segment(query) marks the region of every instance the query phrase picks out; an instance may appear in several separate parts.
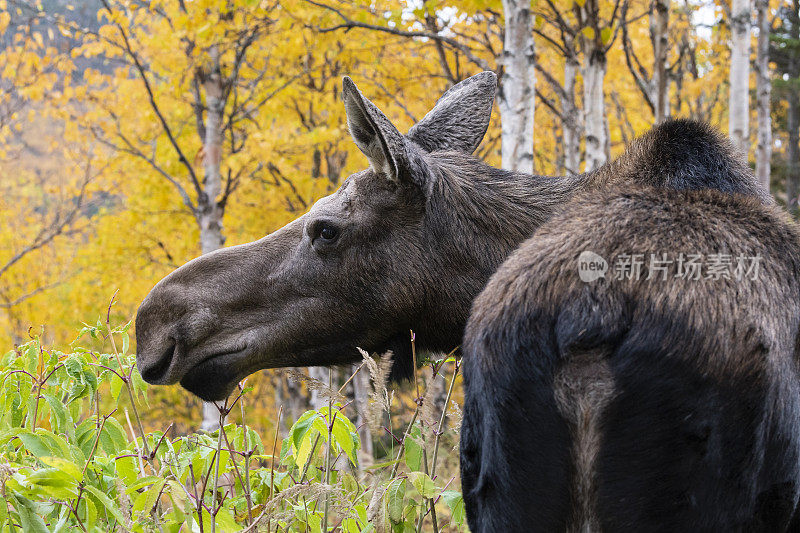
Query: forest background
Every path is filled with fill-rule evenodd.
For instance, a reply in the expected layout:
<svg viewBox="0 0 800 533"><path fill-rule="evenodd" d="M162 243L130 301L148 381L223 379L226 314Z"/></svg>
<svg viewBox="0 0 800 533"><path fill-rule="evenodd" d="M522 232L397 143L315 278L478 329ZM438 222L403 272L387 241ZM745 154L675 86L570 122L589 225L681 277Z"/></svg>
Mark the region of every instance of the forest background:
<svg viewBox="0 0 800 533"><path fill-rule="evenodd" d="M0 353L39 334L47 344L67 347L85 321L94 323L116 293L112 322L128 323L148 290L167 273L199 254L260 238L295 218L367 163L350 140L339 95L342 76L347 75L404 131L421 118L445 89L482 69L498 72L500 85L491 126L476 154L493 165L550 175L590 170L619 154L632 139L669 116L702 119L730 134L774 196L796 216L800 177L800 7L797 0L551 0L383 1L354 3L337 0L150 0L26 1L0 0L0 343ZM314 391L281 373L266 371L249 381L256 389L247 422L264 436L274 429L277 408L283 406L290 422L315 402ZM172 434L187 433L201 424L201 403L175 387L150 391L150 409L142 413L146 426L173 419Z"/></svg>

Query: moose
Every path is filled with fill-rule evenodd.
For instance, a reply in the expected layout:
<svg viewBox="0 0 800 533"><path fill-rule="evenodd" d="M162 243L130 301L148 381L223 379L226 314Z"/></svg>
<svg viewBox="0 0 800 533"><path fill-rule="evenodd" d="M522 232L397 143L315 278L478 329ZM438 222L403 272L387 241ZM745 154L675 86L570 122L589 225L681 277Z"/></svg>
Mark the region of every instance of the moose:
<svg viewBox="0 0 800 533"><path fill-rule="evenodd" d="M463 373L465 396L461 437L461 474L471 531L799 531L800 518L791 519L800 495L800 335L800 232L781 210L754 197L711 190L677 191L645 186L613 187L580 195L546 223L502 264L476 301L465 332ZM578 257L584 249L604 258L643 255L670 259L642 277L607 275L588 282L579 278ZM681 275L680 257L695 253L703 257L760 258L764 264L747 275L704 273Z"/></svg>
<svg viewBox="0 0 800 533"><path fill-rule="evenodd" d="M624 416L630 401L605 355L618 353L618 342L641 357L658 348L647 334L652 320L693 350L669 367L659 361L635 378L639 394L674 395L688 413L701 417L692 446L721 454L719 431L741 431L720 418L725 402L693 382L682 382L679 371L691 362L698 371L685 379L723 380L715 352L701 352L705 359L694 361L705 337L711 348L735 350L733 339L763 342L764 356L735 359L753 372L740 378L764 387L737 401L766 417L761 440L749 434L750 463L731 463L727 476L740 497L699 512L712 530L730 507L749 497L769 505L794 506L797 476L775 461L776 454L794 458L794 438L774 427L794 405L791 361L772 357L772 338L795 343L789 322L771 323L771 334L735 321L741 314L728 306L719 310L730 329L711 321L695 323L678 313L698 310L654 305L681 299L675 289L654 293L634 307L633 296L645 299L645 292L617 294L613 301L587 300L559 322L527 323L529 310L568 306L572 292L537 293L523 286L536 271L548 277L574 247L558 244L560 226L579 227L564 243L583 238L584 249L606 228L610 242L661 244L659 234L699 238L699 224L714 225L717 212L729 213L719 224L733 224L735 208L748 205L752 216L794 235L743 161L717 132L698 122L680 120L663 123L635 141L621 157L597 170L577 176L541 177L493 168L472 156L487 130L496 88L496 75L484 71L453 86L405 136L345 77L342 92L350 135L369 162L369 168L349 176L335 193L316 202L309 212L263 239L203 255L170 273L154 287L136 314L137 364L143 378L151 384L178 384L205 400L224 400L240 379L260 369L293 366L330 366L360 361L359 350L394 353L393 377L400 380L413 372L409 329L415 332L417 349L433 352L450 351L465 339L465 410L461 477L472 531L554 530L578 527L590 519L604 527L628 527L606 517L641 525L638 516L671 520L639 496L663 496L680 509L700 502L680 500L672 485L646 487L627 482L626 452L668 480L678 477L685 465L667 461L671 452L655 436L630 432L682 428L684 412L640 412L629 426ZM624 399L613 427L594 413L594 443L614 431L615 447L593 450L591 460L570 457L583 435L570 429L576 403L613 409ZM717 210L662 231L656 224L684 198L702 195ZM773 287L773 300L747 303L749 309L763 302L763 321L776 321L793 311L788 281ZM735 285L691 296L699 305L738 301ZM651 197L649 215L629 220L623 209L635 194ZM584 353L592 364L566 363L574 358L552 343L552 331L582 362ZM603 203L623 205L613 220L589 218L604 210ZM586 474L590 498L580 498L570 481ZM532 269L526 261L541 249L554 255ZM501 331L496 313L502 310L519 321ZM721 233L709 233L708 247L733 234L735 225ZM639 318L636 328L613 324L614 312L626 319ZM699 462L694 486L711 491ZM781 249L762 248L770 260L791 246L788 236ZM611 506L605 515L591 514L596 499ZM549 281L559 288L570 279L566 271ZM589 288L573 286L573 292L604 289L603 280ZM520 420L533 421L518 435L513 434ZM773 487L773 492L754 491L755 484ZM596 380L594 370L613 377ZM731 394L743 391L731 381ZM602 350L590 343L603 338ZM520 282L501 285L515 275ZM500 268L524 241L524 247Z"/></svg>

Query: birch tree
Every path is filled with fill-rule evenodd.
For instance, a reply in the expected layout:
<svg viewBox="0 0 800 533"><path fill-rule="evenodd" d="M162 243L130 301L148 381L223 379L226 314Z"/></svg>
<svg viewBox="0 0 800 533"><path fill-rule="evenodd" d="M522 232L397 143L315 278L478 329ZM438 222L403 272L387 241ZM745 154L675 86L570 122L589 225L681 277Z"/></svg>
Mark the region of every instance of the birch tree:
<svg viewBox="0 0 800 533"><path fill-rule="evenodd" d="M593 1L577 1L569 3L566 7L551 0L546 0L535 13L537 19L544 21L544 27L534 27L534 33L558 54L564 57L562 83L538 61L535 65L536 71L559 100L556 104L543 91L537 90L537 97L560 119L563 144L563 160L559 169L571 174L580 172L581 150L581 139L585 137L584 148L585 170L592 170L604 164L608 159L610 148L604 84L607 65L607 54L613 45L620 27L625 24L622 14L628 2L619 0L612 4L603 4ZM578 107L576 94L578 74L582 77L582 110Z"/></svg>
<svg viewBox="0 0 800 533"><path fill-rule="evenodd" d="M548 48L564 58L563 67L563 82L545 68L540 61L536 61L534 66L541 79L556 96L559 102L552 101L540 88L536 88L536 94L540 101L560 119L562 148L557 168L558 173L580 174L580 164L582 159L581 144L583 133L583 118L577 102L577 81L580 70L580 58L577 46L579 29L568 13L561 13L553 2L547 1L543 9L534 14L556 32L552 35L544 25L534 28L534 33L544 41Z"/></svg>
<svg viewBox="0 0 800 533"><path fill-rule="evenodd" d="M756 75L756 99L758 122L757 128L756 175L759 182L769 191L770 186L772 143L771 94L772 82L769 70L769 42L771 30L771 22L769 14L769 0L756 0L757 22L758 31L757 52L755 65Z"/></svg>
<svg viewBox="0 0 800 533"><path fill-rule="evenodd" d="M576 174L580 173L581 152L580 147L583 125L575 98L577 76L580 68L577 54L569 53L565 58L563 92L561 96L561 109L564 116L562 120L562 125L564 152L564 171L569 174ZM565 43L568 50L574 50L574 40L568 36Z"/></svg>
<svg viewBox="0 0 800 533"><path fill-rule="evenodd" d="M788 5L782 6L778 13L779 23L772 38L771 59L775 62L777 76L774 82L775 95L786 102L785 122L787 143L785 151L786 204L790 212L796 216L798 212L798 194L800 194L800 30L800 0L793 0Z"/></svg>
<svg viewBox="0 0 800 533"><path fill-rule="evenodd" d="M641 61L629 34L628 24L622 23L622 41L627 66L653 114L656 123L662 122L670 115L669 86L669 74L672 69L668 63L670 0L651 0L648 11L650 45L652 49L653 64L649 71ZM622 16L623 20L627 19L628 3L623 6ZM675 64L679 64L680 58Z"/></svg>
<svg viewBox="0 0 800 533"><path fill-rule="evenodd" d="M35 298L48 293L68 282L75 269L72 259L76 249L86 238L92 228L91 215L108 197L95 181L100 169L91 146L58 144L63 125L56 119L63 88L69 86L74 65L69 57L60 53L44 30L41 17L19 9L0 9L0 330L6 330L13 343L23 342L33 322L23 313L22 308L49 307L52 303L35 302Z"/></svg>
<svg viewBox="0 0 800 533"><path fill-rule="evenodd" d="M749 150L749 90L750 56L751 0L733 0L729 15L731 34L730 64L729 79L730 88L729 97L729 136L737 147L746 154Z"/></svg>
<svg viewBox="0 0 800 533"><path fill-rule="evenodd" d="M529 0L502 0L505 20L504 43L502 61L502 72L497 100L501 118L501 138L502 169L533 173L534 97L535 86L533 26Z"/></svg>
<svg viewBox="0 0 800 533"><path fill-rule="evenodd" d="M610 149L604 87L607 67L607 53L614 41L619 25L617 20L622 2L618 0L613 4L611 12L608 18L601 17L600 0L587 0L581 4L576 3L575 8L580 31L580 37L583 60L582 64L585 148L585 170L590 171L598 168L608 161Z"/></svg>

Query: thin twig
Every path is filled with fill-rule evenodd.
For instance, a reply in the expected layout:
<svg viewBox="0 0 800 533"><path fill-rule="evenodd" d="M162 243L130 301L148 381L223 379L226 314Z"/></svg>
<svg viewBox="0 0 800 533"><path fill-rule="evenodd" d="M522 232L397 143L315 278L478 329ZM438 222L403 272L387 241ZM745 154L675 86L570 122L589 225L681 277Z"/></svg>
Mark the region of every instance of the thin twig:
<svg viewBox="0 0 800 533"><path fill-rule="evenodd" d="M390 478L394 478L397 472L400 463L400 459L405 447L405 443L410 433L412 428L418 417L423 403L422 398L419 397L419 389L417 383L417 398L415 402L417 406L411 420L406 428L402 439L399 445L399 447L390 476ZM415 336L412 330L411 332L412 355L415 381L416 383L416 365L415 342Z"/></svg>
<svg viewBox="0 0 800 533"><path fill-rule="evenodd" d="M216 516L220 509L222 504L217 505L217 492L219 485L219 473L221 458L221 452L223 436L223 427L226 410L225 406L221 407L217 405L219 412L219 422L220 426L215 460L216 459L211 509L211 533L215 533L216 520Z"/></svg>
<svg viewBox="0 0 800 533"><path fill-rule="evenodd" d="M249 438L249 433L245 421L245 417L244 400L240 404L242 426L244 434L244 445L245 449L244 464L244 472L243 489L244 487L248 511L248 519L247 524L248 526L253 522L252 509L252 499L250 491L249 472L249 465L252 452L250 449ZM243 384L239 383L240 395L244 392Z"/></svg>
<svg viewBox="0 0 800 533"><path fill-rule="evenodd" d="M327 443L325 462L325 481L326 487L323 519L322 524L322 529L323 533L327 533L328 518L330 494L326 486L330 485L330 473L331 467L330 460L332 444L332 430L335 419L335 416L332 411L333 405L332 395L329 395L328 406L328 418L329 416ZM329 367L329 375L328 386L329 390L332 390L332 369Z"/></svg>
<svg viewBox="0 0 800 533"><path fill-rule="evenodd" d="M276 453L278 437L283 406L281 405L279 408L275 430L272 452L270 467L270 478L269 495L267 499L267 502L271 501L273 496L274 478L275 455ZM267 507L265 502L261 515L246 529L248 530L256 525L266 511ZM270 531L270 526L271 518L267 521L267 531Z"/></svg>

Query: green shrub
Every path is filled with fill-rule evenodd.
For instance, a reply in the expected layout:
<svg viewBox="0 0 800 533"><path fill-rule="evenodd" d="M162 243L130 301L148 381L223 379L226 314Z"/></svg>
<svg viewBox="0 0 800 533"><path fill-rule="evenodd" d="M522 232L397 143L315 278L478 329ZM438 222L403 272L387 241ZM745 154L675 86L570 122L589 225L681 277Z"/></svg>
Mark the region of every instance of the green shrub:
<svg viewBox="0 0 800 533"><path fill-rule="evenodd" d="M37 337L5 354L0 362L0 488L5 504L0 506L0 532L108 531L298 531L454 531L466 529L463 502L454 476L443 481L433 473L441 447L441 424L424 423L419 406L401 436L391 435L396 444L387 460L362 472L358 464L359 436L336 392L325 407L304 413L293 425L287 437L278 443L277 435L264 438L246 426L227 423L220 431L167 438L171 427L145 434L140 416L147 411L147 387L135 367L134 355L129 354L128 325L113 328L99 320L95 326L86 326L68 354L43 347ZM221 415L240 409L244 421L248 388L241 389L221 409ZM387 409L392 402L379 382L374 402ZM79 347L79 343L111 347L109 353ZM365 373L370 364L360 366Z"/></svg>

